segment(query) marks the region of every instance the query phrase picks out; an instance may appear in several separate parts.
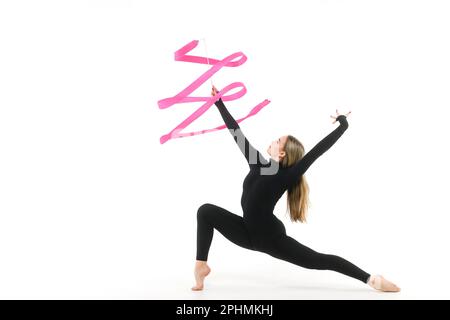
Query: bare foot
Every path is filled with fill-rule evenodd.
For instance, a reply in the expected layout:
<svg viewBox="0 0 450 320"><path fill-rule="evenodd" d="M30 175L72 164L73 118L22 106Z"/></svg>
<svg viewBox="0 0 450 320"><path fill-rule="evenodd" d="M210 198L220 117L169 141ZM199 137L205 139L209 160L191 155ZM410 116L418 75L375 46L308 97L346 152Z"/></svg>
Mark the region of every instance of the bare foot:
<svg viewBox="0 0 450 320"><path fill-rule="evenodd" d="M211 270L209 266L207 265L206 261L203 261L197 260L195 266L194 272L196 283L195 287L190 288L195 291L203 290L204 282L204 278L209 274Z"/></svg>
<svg viewBox="0 0 450 320"><path fill-rule="evenodd" d="M383 276L379 275L371 275L369 280L368 283L374 289L386 292L399 292L400 288L393 283L385 279Z"/></svg>

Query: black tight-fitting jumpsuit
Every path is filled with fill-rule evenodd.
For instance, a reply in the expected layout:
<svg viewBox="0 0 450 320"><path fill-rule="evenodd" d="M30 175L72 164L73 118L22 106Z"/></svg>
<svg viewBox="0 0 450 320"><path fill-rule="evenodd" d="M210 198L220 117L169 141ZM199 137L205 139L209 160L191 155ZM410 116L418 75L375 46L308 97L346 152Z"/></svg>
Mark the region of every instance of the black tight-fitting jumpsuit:
<svg viewBox="0 0 450 320"><path fill-rule="evenodd" d="M216 205L208 203L202 204L197 210L197 245L196 260L207 261L209 249L212 241L214 228L230 241L246 249L259 251L280 259L308 269L332 270L367 283L369 274L345 259L335 255L319 253L300 243L286 234L285 226L273 213L274 207L285 191L298 182L301 177L315 160L330 148L341 136L348 127L348 123L345 115L339 115L337 119L340 125L317 144L301 159L292 166L284 168L272 158L268 161L249 143L238 124L229 112L221 99L215 103L226 125L249 165L249 172L243 182L243 191L241 199L241 205L244 213L242 217Z"/></svg>

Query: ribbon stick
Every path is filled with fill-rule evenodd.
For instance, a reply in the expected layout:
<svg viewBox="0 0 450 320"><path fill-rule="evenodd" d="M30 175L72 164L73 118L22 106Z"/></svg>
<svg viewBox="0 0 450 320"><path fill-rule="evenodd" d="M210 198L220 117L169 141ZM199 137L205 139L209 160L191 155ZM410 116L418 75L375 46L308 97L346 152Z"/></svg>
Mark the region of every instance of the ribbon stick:
<svg viewBox="0 0 450 320"><path fill-rule="evenodd" d="M220 98L224 101L230 101L238 99L245 95L247 91L245 85L241 82L235 82L228 85L222 89L219 93L214 96L208 97L202 97L188 96L223 67L237 67L246 62L247 58L242 52L233 53L222 60L189 55L186 55L198 45L199 40L193 40L175 52L175 60L178 61L190 62L202 64L211 64L213 66L176 95L170 98L163 99L158 101L158 105L160 109L165 109L175 104L182 103L198 102L202 101L205 103L195 111L172 130L168 133L160 137L160 143L162 144L173 138L178 138L206 133L224 129L227 125L222 125L214 128L185 133L181 133L182 130L202 115ZM251 110L247 116L236 120L237 123L241 122L247 118L255 115L264 107L271 102L267 98ZM228 95L224 95L228 92L240 86L241 90L235 93ZM233 61L238 58L240 60Z"/></svg>
<svg viewBox="0 0 450 320"><path fill-rule="evenodd" d="M209 61L209 57L206 44L206 40L207 39L203 38L203 41L205 49L205 53L207 60L208 65L210 65ZM211 84L211 89L213 86L212 76L210 80Z"/></svg>

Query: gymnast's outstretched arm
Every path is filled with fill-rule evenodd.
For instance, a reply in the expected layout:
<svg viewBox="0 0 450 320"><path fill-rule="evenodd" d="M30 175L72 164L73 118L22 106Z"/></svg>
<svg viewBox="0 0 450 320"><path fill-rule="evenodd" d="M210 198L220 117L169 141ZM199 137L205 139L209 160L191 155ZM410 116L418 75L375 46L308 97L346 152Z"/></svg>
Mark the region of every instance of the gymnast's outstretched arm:
<svg viewBox="0 0 450 320"><path fill-rule="evenodd" d="M305 173L312 164L317 159L335 144L335 143L342 135L346 131L348 127L347 117L344 115L339 115L335 120L339 121L340 125L319 142L301 159L296 163L292 166L288 168L285 177L285 183L288 187L292 185L297 182L301 175Z"/></svg>

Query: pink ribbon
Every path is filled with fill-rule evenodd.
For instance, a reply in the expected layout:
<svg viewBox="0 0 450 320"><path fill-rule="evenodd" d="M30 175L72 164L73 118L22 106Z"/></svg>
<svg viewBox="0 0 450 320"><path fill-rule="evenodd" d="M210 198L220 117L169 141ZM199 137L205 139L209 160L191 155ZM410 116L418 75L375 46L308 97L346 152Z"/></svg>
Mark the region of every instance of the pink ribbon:
<svg viewBox="0 0 450 320"><path fill-rule="evenodd" d="M202 115L218 100L222 97L222 101L230 101L238 99L245 95L247 91L245 85L241 82L235 82L228 85L218 92L215 96L207 97L194 97L189 95L223 67L237 67L246 62L247 58L242 52L236 52L221 60L197 56L186 55L199 44L199 40L193 40L175 52L175 60L203 64L213 64L211 68L194 81L188 86L176 95L170 98L166 98L158 101L158 105L160 109L164 109L178 103L187 103L192 102L205 101L205 103L184 120L171 131L160 137L160 143L162 144L173 138L178 138L206 133L224 129L227 125L221 125L217 127L193 132L181 133L182 130ZM250 117L255 115L264 107L271 102L267 99L255 106L245 117L235 120L239 123ZM239 87L242 89L237 92L229 95L225 95L227 92ZM241 58L234 62L236 58Z"/></svg>

